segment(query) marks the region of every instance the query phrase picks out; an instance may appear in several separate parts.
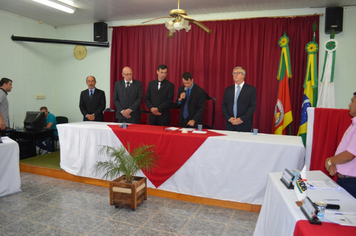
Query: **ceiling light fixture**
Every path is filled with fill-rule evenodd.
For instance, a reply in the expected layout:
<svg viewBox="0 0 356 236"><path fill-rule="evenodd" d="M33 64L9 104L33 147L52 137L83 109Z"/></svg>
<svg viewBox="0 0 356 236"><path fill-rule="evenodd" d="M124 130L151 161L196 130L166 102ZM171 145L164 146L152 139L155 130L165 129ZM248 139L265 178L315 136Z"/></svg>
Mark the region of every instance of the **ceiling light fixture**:
<svg viewBox="0 0 356 236"><path fill-rule="evenodd" d="M75 12L76 8L60 3L48 0L32 0L32 1L48 6L71 14Z"/></svg>
<svg viewBox="0 0 356 236"><path fill-rule="evenodd" d="M173 33L182 29L185 29L187 33L191 28L191 25L189 25L189 21L182 19L177 19L179 20L170 21L166 21L165 24L166 28L171 32Z"/></svg>

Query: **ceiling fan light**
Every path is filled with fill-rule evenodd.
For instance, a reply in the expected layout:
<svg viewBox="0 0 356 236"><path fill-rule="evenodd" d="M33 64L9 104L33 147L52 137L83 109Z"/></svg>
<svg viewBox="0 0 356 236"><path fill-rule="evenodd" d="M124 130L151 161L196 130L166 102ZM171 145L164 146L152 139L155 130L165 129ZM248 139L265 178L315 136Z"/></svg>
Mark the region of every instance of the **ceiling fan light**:
<svg viewBox="0 0 356 236"><path fill-rule="evenodd" d="M173 26L173 22L169 21L166 21L165 24L165 26L169 31L174 33L176 31Z"/></svg>
<svg viewBox="0 0 356 236"><path fill-rule="evenodd" d="M172 28L173 22L169 21L165 21L165 27L168 29Z"/></svg>
<svg viewBox="0 0 356 236"><path fill-rule="evenodd" d="M173 25L174 29L176 29L178 31L184 28L184 27L181 22L175 22Z"/></svg>
<svg viewBox="0 0 356 236"><path fill-rule="evenodd" d="M191 25L187 25L185 28L187 33L191 28Z"/></svg>

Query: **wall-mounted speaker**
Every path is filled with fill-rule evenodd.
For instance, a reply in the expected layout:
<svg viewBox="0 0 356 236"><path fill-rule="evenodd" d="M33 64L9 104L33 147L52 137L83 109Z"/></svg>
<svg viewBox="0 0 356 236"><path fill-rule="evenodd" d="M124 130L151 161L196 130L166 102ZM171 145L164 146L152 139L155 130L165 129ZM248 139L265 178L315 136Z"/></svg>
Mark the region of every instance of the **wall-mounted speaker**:
<svg viewBox="0 0 356 236"><path fill-rule="evenodd" d="M332 29L334 29L335 34L342 32L343 28L343 7L327 7L325 11L325 33L327 34L331 34Z"/></svg>
<svg viewBox="0 0 356 236"><path fill-rule="evenodd" d="M107 42L107 35L108 37L107 30L108 28L106 23L104 22L97 22L95 23L94 24L94 41L105 42Z"/></svg>

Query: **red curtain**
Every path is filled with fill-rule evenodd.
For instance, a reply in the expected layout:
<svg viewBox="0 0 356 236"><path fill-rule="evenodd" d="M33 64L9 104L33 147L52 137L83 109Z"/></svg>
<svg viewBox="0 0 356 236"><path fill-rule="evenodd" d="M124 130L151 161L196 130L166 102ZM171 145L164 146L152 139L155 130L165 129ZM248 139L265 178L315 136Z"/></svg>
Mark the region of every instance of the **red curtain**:
<svg viewBox="0 0 356 236"><path fill-rule="evenodd" d="M314 122L313 135L313 140L311 157L310 170L319 170L323 171L327 175L329 175L324 166L325 160L329 157L334 156L336 150L345 132L351 123L351 118L352 118L349 114L349 110L345 109L335 109L315 108ZM336 176L332 177L335 181L337 180Z"/></svg>
<svg viewBox="0 0 356 236"><path fill-rule="evenodd" d="M194 24L188 33L183 30L176 32L173 38L167 39L167 30L164 25L132 26L114 27L112 39L111 58L111 94L113 94L114 85L116 81L122 79L121 71L123 67L128 66L133 69L133 78L143 82L144 96L149 82L157 78L156 71L159 64L166 64L168 68L167 79L175 84L175 97L176 99L178 87L182 86L181 75L186 71L191 72L195 83L201 87L212 97L216 97L215 129L225 129L225 124L221 106L225 88L233 84L232 71L235 66L241 66L245 68L246 72L245 82L256 87L257 93L257 107L254 116L254 128L258 128L260 133L271 133L278 86L278 82L276 78L281 50L277 43L285 30L290 40L289 45L293 78L290 81L290 87L293 117L292 134L296 134L298 130L303 96L303 86L306 68L306 55L305 46L313 38L312 26L315 21L319 26L319 16L309 16L307 17L285 18L260 18L236 20L214 21L208 21L202 22L213 31L210 36ZM319 34L317 29L315 42L319 43ZM147 109L143 100L140 108ZM110 108L115 108L111 97Z"/></svg>

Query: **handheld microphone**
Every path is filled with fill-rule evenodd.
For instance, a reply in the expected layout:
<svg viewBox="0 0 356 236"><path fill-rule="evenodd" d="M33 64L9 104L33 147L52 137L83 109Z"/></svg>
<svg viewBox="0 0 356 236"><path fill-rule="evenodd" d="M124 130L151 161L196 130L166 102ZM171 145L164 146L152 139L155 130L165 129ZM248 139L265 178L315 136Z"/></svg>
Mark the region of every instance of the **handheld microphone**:
<svg viewBox="0 0 356 236"><path fill-rule="evenodd" d="M188 88L186 87L184 87L184 92L186 92Z"/></svg>

